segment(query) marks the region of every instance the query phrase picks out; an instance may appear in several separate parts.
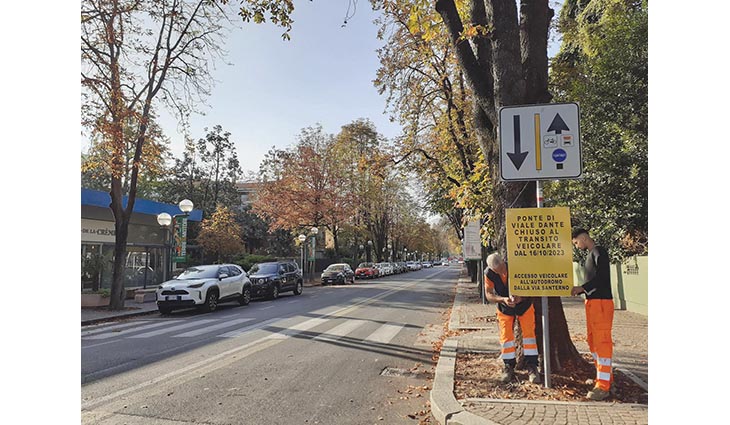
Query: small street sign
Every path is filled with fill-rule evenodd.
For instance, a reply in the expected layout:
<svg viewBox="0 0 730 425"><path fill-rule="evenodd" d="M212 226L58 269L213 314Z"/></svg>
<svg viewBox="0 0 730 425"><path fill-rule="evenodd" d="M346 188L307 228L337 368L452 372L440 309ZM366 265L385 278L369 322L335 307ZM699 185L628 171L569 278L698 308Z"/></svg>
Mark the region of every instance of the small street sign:
<svg viewBox="0 0 730 425"><path fill-rule="evenodd" d="M503 107L499 112L500 164L500 173L502 180L511 181L546 180L574 179L582 176L582 165L580 137L579 106L575 103L557 103L552 104L513 106Z"/></svg>
<svg viewBox="0 0 730 425"><path fill-rule="evenodd" d="M463 255L465 260L481 260L481 247L480 224L479 220L472 220L464 227L463 236Z"/></svg>

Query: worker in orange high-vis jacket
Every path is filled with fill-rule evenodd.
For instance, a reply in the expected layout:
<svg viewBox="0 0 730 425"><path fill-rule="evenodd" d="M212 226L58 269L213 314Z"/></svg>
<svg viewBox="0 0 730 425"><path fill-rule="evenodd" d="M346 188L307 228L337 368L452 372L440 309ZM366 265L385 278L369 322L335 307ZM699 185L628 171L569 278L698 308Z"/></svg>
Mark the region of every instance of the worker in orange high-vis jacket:
<svg viewBox="0 0 730 425"><path fill-rule="evenodd" d="M587 393L587 398L593 400L603 400L609 396L613 381L612 362L613 343L612 338L612 327L614 311L610 277L610 262L606 249L596 244L585 229L577 228L572 233L572 243L577 249L588 250L588 256L585 262L585 284L572 288L572 295L585 294L585 306L587 329L587 342L592 355L597 372L594 388Z"/></svg>
<svg viewBox="0 0 730 425"><path fill-rule="evenodd" d="M509 296L507 265L499 254L493 253L487 257L487 268L485 272L485 294L488 301L497 304L497 315L500 332L501 355L504 365L501 381L505 384L514 378L514 369L516 364L514 328L514 319L519 320L522 331L525 362L528 372L528 378L531 383L541 383L538 367L538 350L535 329L535 313L533 305L529 299L523 299L519 296Z"/></svg>

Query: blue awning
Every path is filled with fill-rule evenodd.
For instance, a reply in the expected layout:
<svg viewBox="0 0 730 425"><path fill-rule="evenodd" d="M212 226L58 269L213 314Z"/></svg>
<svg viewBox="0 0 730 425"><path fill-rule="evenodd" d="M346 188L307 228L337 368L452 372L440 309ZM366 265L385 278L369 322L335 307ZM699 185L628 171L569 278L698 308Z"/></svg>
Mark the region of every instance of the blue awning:
<svg viewBox="0 0 730 425"><path fill-rule="evenodd" d="M178 206L174 204L169 204L138 198L136 198L133 212L143 214L147 214L157 216L159 213L166 212L172 216L182 213ZM109 208L111 202L111 198L108 192L94 190L81 188L81 205ZM188 220L193 221L202 221L202 210L194 209L189 213ZM122 204L126 206L128 197L124 195Z"/></svg>

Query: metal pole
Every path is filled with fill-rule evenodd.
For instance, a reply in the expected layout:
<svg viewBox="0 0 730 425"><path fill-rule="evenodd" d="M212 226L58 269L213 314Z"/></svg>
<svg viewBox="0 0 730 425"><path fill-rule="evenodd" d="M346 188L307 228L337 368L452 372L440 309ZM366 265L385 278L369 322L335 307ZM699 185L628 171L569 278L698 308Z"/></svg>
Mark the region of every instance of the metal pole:
<svg viewBox="0 0 730 425"><path fill-rule="evenodd" d="M480 289L482 301L482 304L486 304L486 294L484 282L484 268L482 260L480 258L478 265L478 271L479 275L478 280L478 284L480 285Z"/></svg>
<svg viewBox="0 0 730 425"><path fill-rule="evenodd" d="M549 314L548 297L541 297L542 313L543 343L543 366L545 378L544 381L545 388L550 388L551 383L550 374L550 351L549 328L549 323L548 318ZM538 179L536 182L536 186L537 208L543 208L543 195L541 183Z"/></svg>

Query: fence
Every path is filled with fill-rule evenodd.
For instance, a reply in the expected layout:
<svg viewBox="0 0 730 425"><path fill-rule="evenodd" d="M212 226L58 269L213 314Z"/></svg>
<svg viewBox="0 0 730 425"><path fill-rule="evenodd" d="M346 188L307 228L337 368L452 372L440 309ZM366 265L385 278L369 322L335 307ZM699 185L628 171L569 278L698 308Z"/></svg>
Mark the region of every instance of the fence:
<svg viewBox="0 0 730 425"><path fill-rule="evenodd" d="M614 299L615 307L620 310L625 310L648 316L648 256L637 256L626 260L622 263L613 264L611 268L611 275L612 291ZM574 276L576 285L581 284L585 281L583 266L574 262Z"/></svg>

